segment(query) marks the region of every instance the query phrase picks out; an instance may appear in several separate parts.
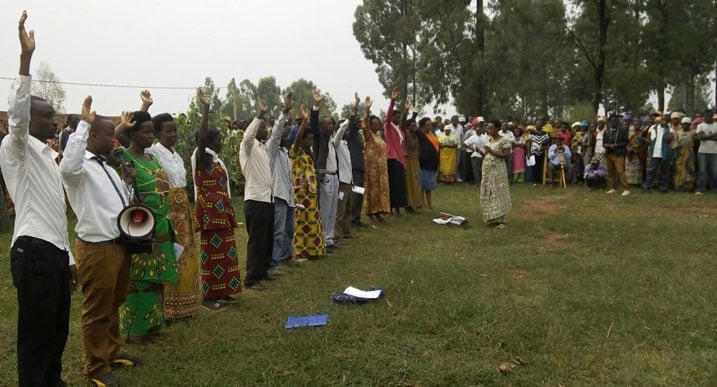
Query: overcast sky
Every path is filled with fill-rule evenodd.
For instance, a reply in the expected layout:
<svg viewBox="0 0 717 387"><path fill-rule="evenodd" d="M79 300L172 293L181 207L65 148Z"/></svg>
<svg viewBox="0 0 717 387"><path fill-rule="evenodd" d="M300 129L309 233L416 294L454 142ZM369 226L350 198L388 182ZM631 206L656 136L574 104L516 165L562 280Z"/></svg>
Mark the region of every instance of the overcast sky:
<svg viewBox="0 0 717 387"><path fill-rule="evenodd" d="M0 78L13 78L18 74L19 50L16 25L23 8L28 11L27 29L35 29L37 47L33 57L31 72L44 60L63 82L139 86L130 88L63 85L67 95L64 105L67 112L78 112L85 95L93 95L93 106L100 114L117 115L121 110L138 109L140 88L150 88L154 99L153 113L185 111L196 87L202 84L206 76L212 77L216 85L222 88L222 97L231 78L251 80L255 85L260 77L275 76L282 89L299 78L310 80L331 94L339 107L353 100L354 90L362 96L371 95L377 102L376 108L383 109L386 103L373 64L365 59L352 32L353 14L360 0L219 0L203 1L171 0L28 0L0 0L0 53ZM7 96L12 80L0 79L0 110L7 110ZM187 87L182 90L166 90L157 87Z"/></svg>

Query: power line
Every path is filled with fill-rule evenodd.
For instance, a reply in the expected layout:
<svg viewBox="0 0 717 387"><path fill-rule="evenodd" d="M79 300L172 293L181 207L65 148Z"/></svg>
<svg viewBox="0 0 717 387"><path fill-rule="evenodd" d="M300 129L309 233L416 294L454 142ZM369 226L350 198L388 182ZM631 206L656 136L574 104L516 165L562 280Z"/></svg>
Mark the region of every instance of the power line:
<svg viewBox="0 0 717 387"><path fill-rule="evenodd" d="M155 90L155 89L178 90L196 90L196 87L168 86L146 86L124 85L101 84L95 83L65 82L61 81L37 80L33 79L32 82L37 83L42 83L59 84L66 85L89 86L96 87L119 88L144 89L150 89ZM6 77L0 77L0 80L13 80L16 78Z"/></svg>

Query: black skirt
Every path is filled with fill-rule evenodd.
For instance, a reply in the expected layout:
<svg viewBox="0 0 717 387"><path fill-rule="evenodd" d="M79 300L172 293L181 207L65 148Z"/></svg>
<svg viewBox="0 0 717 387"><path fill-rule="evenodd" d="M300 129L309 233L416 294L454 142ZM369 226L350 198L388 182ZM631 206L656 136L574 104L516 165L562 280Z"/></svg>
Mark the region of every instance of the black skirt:
<svg viewBox="0 0 717 387"><path fill-rule="evenodd" d="M389 184L390 206L392 208L402 208L407 206L407 195L405 171L404 167L397 159L388 159L388 176Z"/></svg>

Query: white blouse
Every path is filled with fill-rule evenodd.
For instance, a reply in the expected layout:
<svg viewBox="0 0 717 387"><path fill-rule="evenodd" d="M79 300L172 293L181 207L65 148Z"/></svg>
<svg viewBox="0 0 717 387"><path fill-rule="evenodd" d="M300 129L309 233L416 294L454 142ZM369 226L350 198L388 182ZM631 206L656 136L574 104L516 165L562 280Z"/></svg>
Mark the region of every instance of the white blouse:
<svg viewBox="0 0 717 387"><path fill-rule="evenodd" d="M158 159L160 166L164 169L168 176L169 180L169 184L171 188L186 188L186 170L181 156L173 149L171 150L159 143L155 143L150 147L145 149L145 153L150 154Z"/></svg>

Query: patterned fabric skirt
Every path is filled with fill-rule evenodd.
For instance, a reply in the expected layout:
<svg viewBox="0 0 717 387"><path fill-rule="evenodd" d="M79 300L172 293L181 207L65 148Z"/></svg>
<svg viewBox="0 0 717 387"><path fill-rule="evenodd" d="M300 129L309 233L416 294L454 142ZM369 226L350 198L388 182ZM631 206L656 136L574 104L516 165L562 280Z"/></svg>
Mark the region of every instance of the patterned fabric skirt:
<svg viewBox="0 0 717 387"><path fill-rule="evenodd" d="M304 209L296 208L295 213L294 244L294 255L304 257L317 257L325 255L325 245L322 226L318 204L318 195L301 189L296 194L296 203L304 206Z"/></svg>
<svg viewBox="0 0 717 387"><path fill-rule="evenodd" d="M125 302L120 309L120 330L122 334L127 336L144 335L153 329L157 329L161 328L165 321L163 308L162 293L162 287L161 283L149 281L138 280L131 281Z"/></svg>
<svg viewBox="0 0 717 387"><path fill-rule="evenodd" d="M201 282L202 294L205 299L216 299L235 294L241 291L241 276L238 255L235 238L234 228L224 228L226 229L206 230L201 231L200 236L200 242Z"/></svg>
<svg viewBox="0 0 717 387"><path fill-rule="evenodd" d="M155 227L155 239L161 242L155 242L151 253L132 254L130 258L130 278L129 291L124 304L120 307L120 330L122 334L139 335L144 335L152 329L159 329L164 323L163 297L162 292L163 284L172 283L177 283L179 278L177 265L174 252L174 247L171 236L171 225L168 219L164 217L157 217Z"/></svg>
<svg viewBox="0 0 717 387"><path fill-rule="evenodd" d="M675 162L673 181L675 189L679 191L689 191L694 189L696 181L695 158L691 143L688 146L684 145L678 150Z"/></svg>
<svg viewBox="0 0 717 387"><path fill-rule="evenodd" d="M455 181L456 165L456 148L440 148L439 175L439 181L444 182L450 183Z"/></svg>
<svg viewBox="0 0 717 387"><path fill-rule="evenodd" d="M631 185L641 185L643 181L642 176L643 165L641 159L636 155L627 155L625 159L625 172L627 183Z"/></svg>
<svg viewBox="0 0 717 387"><path fill-rule="evenodd" d="M417 208L422 207L423 203L423 198L421 190L421 178L419 162L417 158L410 158L406 157L406 188L408 200L408 204L410 207Z"/></svg>
<svg viewBox="0 0 717 387"><path fill-rule="evenodd" d="M172 188L169 192L169 217L176 235L176 243L180 244L184 249L181 256L177 257L179 268L179 282L175 284L165 284L164 289L164 304L165 316L170 319L179 319L195 315L199 309L201 297L199 287L199 262L198 245L195 240L195 235L193 225L194 214L193 209L190 205L187 193L184 188Z"/></svg>
<svg viewBox="0 0 717 387"><path fill-rule="evenodd" d="M483 172L480 190L480 205L482 212L484 222L489 224L494 223L504 223L505 217L512 207L507 176L507 172L506 163L501 159L490 158L485 160L483 164Z"/></svg>

